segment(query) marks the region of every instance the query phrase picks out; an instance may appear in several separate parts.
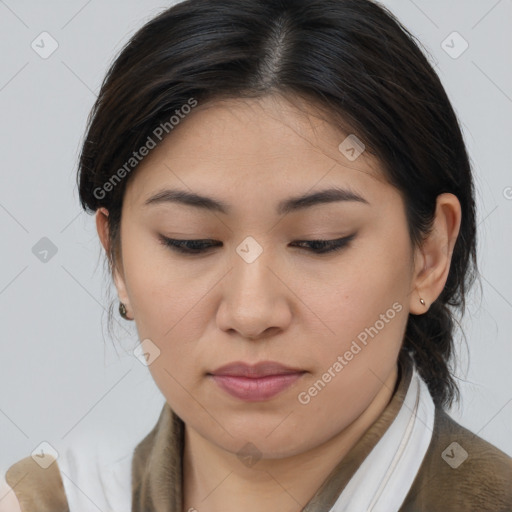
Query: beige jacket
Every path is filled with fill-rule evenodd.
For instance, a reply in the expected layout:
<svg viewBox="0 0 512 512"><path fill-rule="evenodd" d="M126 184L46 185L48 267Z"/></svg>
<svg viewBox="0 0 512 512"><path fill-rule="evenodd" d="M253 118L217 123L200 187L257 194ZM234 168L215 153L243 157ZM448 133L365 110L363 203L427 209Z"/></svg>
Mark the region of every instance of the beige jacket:
<svg viewBox="0 0 512 512"><path fill-rule="evenodd" d="M398 512L512 512L512 458L494 446L461 426L440 409L436 409L433 435L428 449L420 468L405 500ZM181 466L184 426L166 402L155 426L135 448L132 461L132 512L182 512L181 475ZM307 512L329 512L340 494L357 469L394 420L404 400L412 375L411 367L401 367L399 383L391 400L381 415L333 470L302 511ZM57 461L44 471L29 456L11 465L6 474L6 480L17 496L22 512L69 512L62 480ZM468 452L468 458L455 469L441 455L454 440Z"/></svg>

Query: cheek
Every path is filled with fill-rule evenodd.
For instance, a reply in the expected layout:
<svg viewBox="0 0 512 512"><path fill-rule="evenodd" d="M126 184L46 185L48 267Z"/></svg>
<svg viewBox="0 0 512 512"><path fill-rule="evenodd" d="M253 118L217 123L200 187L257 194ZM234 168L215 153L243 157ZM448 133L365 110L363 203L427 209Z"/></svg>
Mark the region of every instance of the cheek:
<svg viewBox="0 0 512 512"><path fill-rule="evenodd" d="M326 277L315 285L316 290L303 291L303 295L315 298L309 305L326 327L322 343L318 346L319 354L325 364L331 365L337 355L342 355L348 351L347 358L357 359L359 364L376 366L381 358L384 365L388 364L395 355L401 344L408 314L407 301L410 286L409 263L410 254L406 239L400 240L374 237L371 241L369 237L354 252L354 257L343 261L338 267L333 267ZM308 286L305 278L304 287ZM359 352L357 345L362 348Z"/></svg>
<svg viewBox="0 0 512 512"><path fill-rule="evenodd" d="M200 379L203 362L197 342L201 337L204 330L204 323L212 313L205 310L207 306L208 280L194 280L192 272L185 272L182 266L171 265L165 249L156 246L155 242L135 243L136 238L126 236L124 242L123 262L125 270L126 284L136 322L138 337L142 344L146 343L157 355L148 368L157 386L168 400L170 404L180 411L190 405L190 396L185 390L193 392Z"/></svg>
<svg viewBox="0 0 512 512"><path fill-rule="evenodd" d="M401 345L408 314L403 298L403 286L396 286L395 273L390 272L385 264L381 269L389 272L374 271L354 274L348 279L332 280L331 285L325 287L321 303L312 304L311 308L321 312L323 322L330 327L315 346L314 352L308 347L303 347L311 352L314 358L316 371L305 382L299 391L303 393L300 411L332 423L332 404L337 404L336 426L347 423L362 413L377 394L396 363Z"/></svg>
<svg viewBox="0 0 512 512"><path fill-rule="evenodd" d="M140 336L157 339L163 341L168 338L174 336L176 331L189 322L190 314L201 297L205 292L204 283L194 279L193 272L185 270L183 262L174 263L169 250L161 245L152 234L143 231L139 232L135 230L128 232L123 240L123 263L125 271L127 290L135 317Z"/></svg>

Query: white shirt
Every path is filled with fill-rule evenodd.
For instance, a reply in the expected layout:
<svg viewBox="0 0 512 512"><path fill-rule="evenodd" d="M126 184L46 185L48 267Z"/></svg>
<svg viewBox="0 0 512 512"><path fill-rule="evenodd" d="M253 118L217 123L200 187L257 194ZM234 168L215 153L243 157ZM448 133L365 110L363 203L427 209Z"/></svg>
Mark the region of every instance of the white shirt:
<svg viewBox="0 0 512 512"><path fill-rule="evenodd" d="M101 512L131 512L131 466L134 447L126 453L120 453L119 449L114 449L111 443L107 440L78 446L74 445L66 448L59 456L58 463L62 477L65 493L68 501L70 512L83 512L92 510L91 501Z"/></svg>

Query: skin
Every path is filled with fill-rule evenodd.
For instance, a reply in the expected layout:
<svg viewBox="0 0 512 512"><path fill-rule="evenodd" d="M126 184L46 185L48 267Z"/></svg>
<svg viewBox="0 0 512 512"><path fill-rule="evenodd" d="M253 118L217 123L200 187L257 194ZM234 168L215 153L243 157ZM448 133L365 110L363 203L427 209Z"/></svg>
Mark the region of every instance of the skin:
<svg viewBox="0 0 512 512"><path fill-rule="evenodd" d="M122 211L121 234L122 261L117 262L114 278L119 297L135 321L140 340L150 339L161 352L148 368L166 400L185 423L184 482L184 511L216 512L276 510L298 511L306 504L330 472L384 410L397 383L397 359L409 314L423 314L440 294L447 279L453 248L460 226L460 203L452 193L438 196L434 230L420 247L413 247L408 236L404 205L400 192L385 181L379 162L366 151L350 162L337 148L347 135L321 119L311 105L287 102L277 95L257 100L226 100L197 106L141 163L127 185ZM272 360L307 371L291 387L264 402L246 402L228 395L206 374L222 365L239 360L249 362ZM390 309L395 302L403 307L307 405L298 402L298 394L308 390L350 347L353 340ZM280 200L333 186L349 187L370 202L331 202L278 216L274 208ZM229 215L175 203L143 206L144 200L163 188L178 188L218 198L233 208ZM211 239L222 243L202 255L184 256L158 242L158 234L181 239ZM294 245L296 241L339 238L355 233L356 237L340 251L320 255ZM254 238L264 250L253 263L246 262L235 250L248 235ZM262 458L252 466L242 464L236 453L249 441L258 448ZM104 249L108 251L108 212L103 208L96 213L97 230Z"/></svg>

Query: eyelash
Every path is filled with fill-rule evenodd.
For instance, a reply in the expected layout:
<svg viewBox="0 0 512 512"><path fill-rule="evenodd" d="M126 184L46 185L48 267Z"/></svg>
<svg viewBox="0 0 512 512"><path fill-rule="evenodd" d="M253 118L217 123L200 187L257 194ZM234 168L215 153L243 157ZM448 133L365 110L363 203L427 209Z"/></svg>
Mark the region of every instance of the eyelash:
<svg viewBox="0 0 512 512"><path fill-rule="evenodd" d="M215 244L207 244L203 243L210 240L183 240L173 239L160 235L160 242L174 251L182 254L195 255L207 252L207 250L216 246ZM353 234L343 238L332 240L317 240L297 241L297 243L309 245L309 249L305 249L317 254L326 254L335 252L345 248L348 244L356 235ZM316 245L317 249L314 248Z"/></svg>

